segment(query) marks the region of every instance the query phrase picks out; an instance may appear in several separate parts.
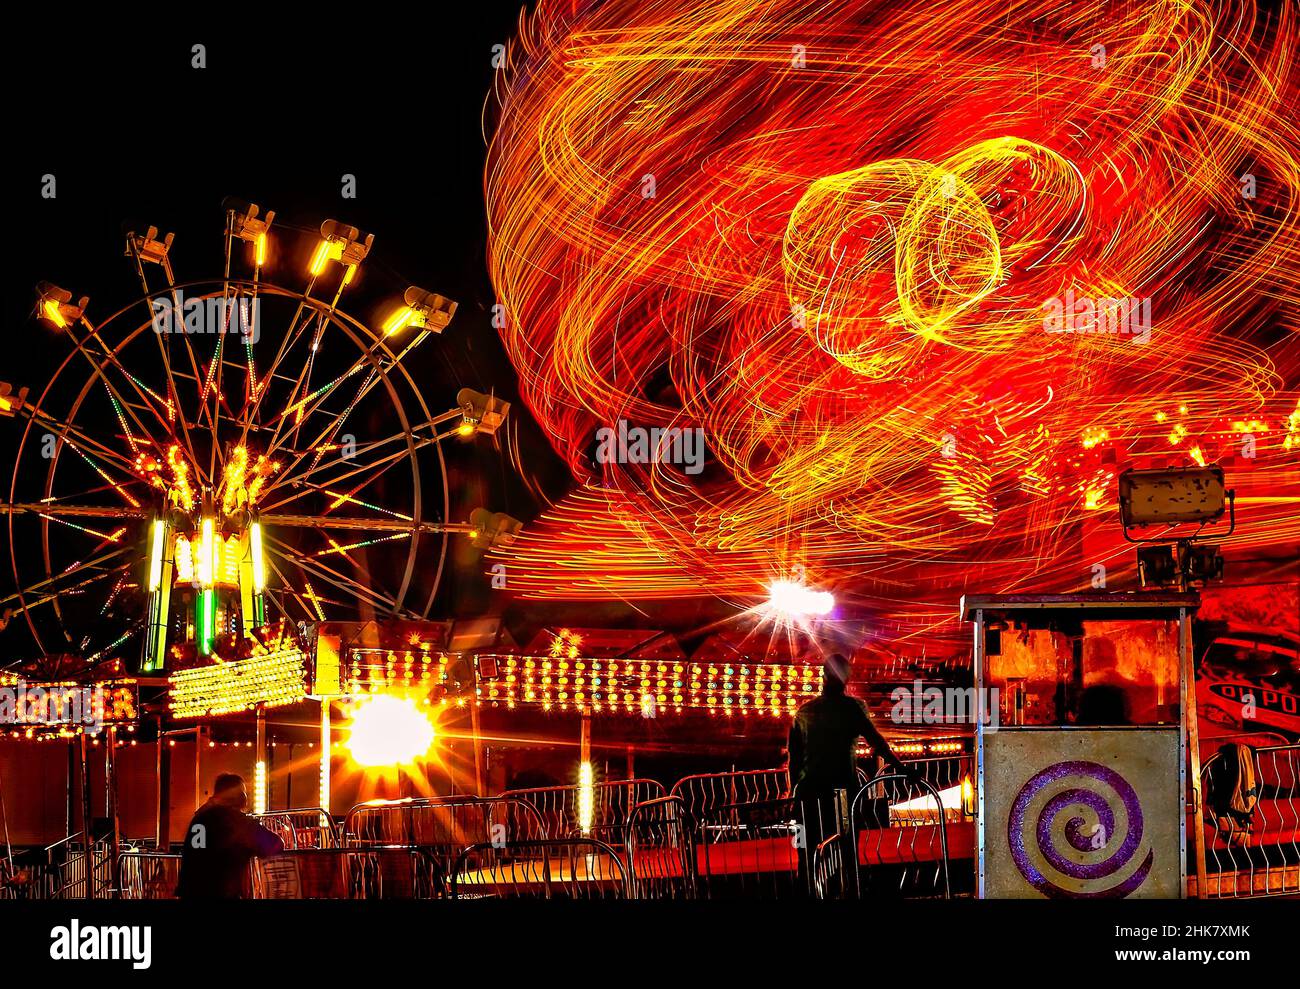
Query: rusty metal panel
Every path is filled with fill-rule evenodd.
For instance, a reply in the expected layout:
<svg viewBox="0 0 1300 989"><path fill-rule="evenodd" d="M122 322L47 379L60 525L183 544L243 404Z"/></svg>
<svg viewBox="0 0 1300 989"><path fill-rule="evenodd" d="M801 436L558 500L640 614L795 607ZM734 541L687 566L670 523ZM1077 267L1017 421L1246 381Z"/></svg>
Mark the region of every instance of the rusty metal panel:
<svg viewBox="0 0 1300 989"><path fill-rule="evenodd" d="M985 897L993 898L1178 898L1181 892L1180 753L1178 729L1006 728L984 734L983 864Z"/></svg>

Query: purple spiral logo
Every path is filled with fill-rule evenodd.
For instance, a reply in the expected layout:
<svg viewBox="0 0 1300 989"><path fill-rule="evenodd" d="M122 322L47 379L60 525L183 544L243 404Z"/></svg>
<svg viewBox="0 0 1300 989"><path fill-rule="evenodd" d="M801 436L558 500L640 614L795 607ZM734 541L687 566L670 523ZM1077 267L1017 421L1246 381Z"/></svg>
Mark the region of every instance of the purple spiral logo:
<svg viewBox="0 0 1300 989"><path fill-rule="evenodd" d="M1107 767L1091 761L1065 761L1050 766L1030 778L1016 796L1008 819L1008 839L1014 863L1028 882L1045 896L1057 898L1124 898L1138 888L1150 873L1154 852L1149 848L1140 864L1117 883L1106 885L1107 881L1124 874L1142 848L1143 819L1137 795L1126 779ZM1123 821L1117 826L1117 809L1122 809Z"/></svg>

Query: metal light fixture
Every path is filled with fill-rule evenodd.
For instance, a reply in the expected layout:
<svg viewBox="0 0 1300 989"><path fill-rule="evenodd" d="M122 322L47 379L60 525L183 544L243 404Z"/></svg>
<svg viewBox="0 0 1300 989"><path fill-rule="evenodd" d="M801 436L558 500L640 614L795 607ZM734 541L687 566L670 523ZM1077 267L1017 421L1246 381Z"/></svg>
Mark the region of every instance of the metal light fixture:
<svg viewBox="0 0 1300 989"><path fill-rule="evenodd" d="M1142 586L1167 586L1178 582L1179 573L1178 562L1170 545L1164 542L1141 547L1137 552L1139 575Z"/></svg>
<svg viewBox="0 0 1300 989"><path fill-rule="evenodd" d="M1211 466L1124 471L1119 477L1119 505L1125 539L1140 546L1137 552L1140 582L1144 586L1163 586L1176 584L1185 591L1193 584L1223 577L1224 565L1218 546L1202 542L1205 527L1219 521L1226 512L1230 518L1227 531L1212 534L1217 541L1235 532L1235 493L1226 488L1224 470L1218 465ZM1163 528L1156 536L1136 538L1130 529L1142 530L1158 526Z"/></svg>
<svg viewBox="0 0 1300 989"><path fill-rule="evenodd" d="M470 513L470 522L473 527L470 536L472 545L480 549L496 548L513 543L522 527L522 522L504 513L492 513L480 507Z"/></svg>
<svg viewBox="0 0 1300 989"><path fill-rule="evenodd" d="M24 404L29 388L23 387L14 392L12 384L5 382L0 382L0 417L13 417Z"/></svg>
<svg viewBox="0 0 1300 989"><path fill-rule="evenodd" d="M260 208L257 204L251 204L229 197L222 202L229 216L231 236L253 245L254 264L257 269L261 269L266 261L267 234L275 216L274 210L267 211L264 217L259 218Z"/></svg>
<svg viewBox="0 0 1300 989"><path fill-rule="evenodd" d="M1119 477L1119 504L1126 535L1129 528L1190 523L1207 524L1218 520L1231 506L1232 493L1226 490L1223 468L1216 465L1206 467L1141 470L1126 470Z"/></svg>
<svg viewBox="0 0 1300 989"><path fill-rule="evenodd" d="M157 263L164 269L169 285L175 281L169 257L170 249L174 239L174 233L168 233L162 240L158 240L158 228L150 225L143 236L130 230L126 235L126 245L125 256L135 258L138 263Z"/></svg>
<svg viewBox="0 0 1300 989"><path fill-rule="evenodd" d="M416 286L409 286L404 294L404 304L383 323L383 333L386 337L411 326L437 334L447 327L457 308L457 303L439 294L427 291Z"/></svg>
<svg viewBox="0 0 1300 989"><path fill-rule="evenodd" d="M364 235L359 229L331 219L323 222L320 229L321 239L314 252L309 267L309 273L314 277L319 276L330 261L335 261L347 268L344 278L345 283L349 281L357 268L367 255L373 243L374 234Z"/></svg>
<svg viewBox="0 0 1300 989"><path fill-rule="evenodd" d="M89 296L82 296L76 304L72 303L72 293L48 281L41 281L35 286L38 298L36 313L37 317L58 329L64 329L81 320L89 300Z"/></svg>
<svg viewBox="0 0 1300 989"><path fill-rule="evenodd" d="M461 435L471 435L477 432L487 435L493 435L504 422L510 409L510 403L494 396L480 393L468 388L462 388L457 395L457 401L463 416L462 422L456 431Z"/></svg>

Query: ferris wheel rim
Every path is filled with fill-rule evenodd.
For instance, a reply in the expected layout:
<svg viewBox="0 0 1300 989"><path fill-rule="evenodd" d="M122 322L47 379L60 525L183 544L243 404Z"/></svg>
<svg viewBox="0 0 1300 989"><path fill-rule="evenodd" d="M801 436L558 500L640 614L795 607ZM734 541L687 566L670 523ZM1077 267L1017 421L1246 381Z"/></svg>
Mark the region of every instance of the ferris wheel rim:
<svg viewBox="0 0 1300 989"><path fill-rule="evenodd" d="M268 280L225 277L197 278L170 284L164 289L139 295L92 325L95 335L142 304L146 306L162 291L174 292L199 286L216 288L201 297L227 296L231 287L294 301L339 327L379 378L398 417L411 471L412 527L402 578L390 610L394 614L410 613L426 619L441 586L450 534L439 531L438 559L423 608L407 607L424 528L423 487L417 454L423 445L433 445L443 490L442 522L449 520L450 494L444 453L440 441L417 444L406 407L391 376L395 369L427 425L433 418L426 398L405 364L395 354L382 333L338 305ZM105 353L97 362L76 343L50 375L20 436L10 483L9 502L15 504L20 465L41 414L57 425L52 431L48 422L40 423L49 432L56 432L59 440L47 466L43 492L46 499L52 498L54 479L62 449L75 429L76 418L96 383L117 360L121 353L152 325L152 318L140 322L111 347L104 343ZM16 597L38 650L47 652L45 641L32 615L28 597L30 588L56 580L49 542L50 519L40 518L44 580L30 586L24 584L17 556L13 513L9 513L10 561L15 580ZM53 392L80 352L92 362L76 397L63 418L50 415L47 406ZM56 594L50 600L58 629L69 646L73 641ZM126 571L140 561L129 561L94 577L86 583ZM302 563L280 555L303 573ZM173 381L173 371L164 363L163 372ZM386 368L380 361L385 355L390 361ZM191 449L191 461L200 468ZM158 442L145 429L151 443Z"/></svg>

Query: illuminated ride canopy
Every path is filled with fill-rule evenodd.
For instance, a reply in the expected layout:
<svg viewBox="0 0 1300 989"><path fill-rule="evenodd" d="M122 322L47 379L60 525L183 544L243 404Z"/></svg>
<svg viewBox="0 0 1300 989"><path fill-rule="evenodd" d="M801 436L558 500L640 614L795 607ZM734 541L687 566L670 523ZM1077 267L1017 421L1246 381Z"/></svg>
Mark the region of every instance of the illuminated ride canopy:
<svg viewBox="0 0 1300 989"><path fill-rule="evenodd" d="M1294 120L1300 83L1289 62L1300 33L1293 12L1267 17L1248 4L945 5L938 30L934 5L768 2L573 5L543 0L524 26L496 86L500 107L487 170L491 274L505 312L502 333L530 407L580 484L504 552L513 588L533 597L646 599L714 595L751 604L794 565L841 601L902 616L913 631L949 619L967 581L987 592L1085 587L1099 565L1128 561L1116 517L1116 477L1127 466L1222 463L1237 494L1240 523L1227 551L1280 549L1300 543L1300 346L1295 309L1300 272ZM705 463L658 462L631 443L611 458L596 442L599 430L703 430Z"/></svg>

